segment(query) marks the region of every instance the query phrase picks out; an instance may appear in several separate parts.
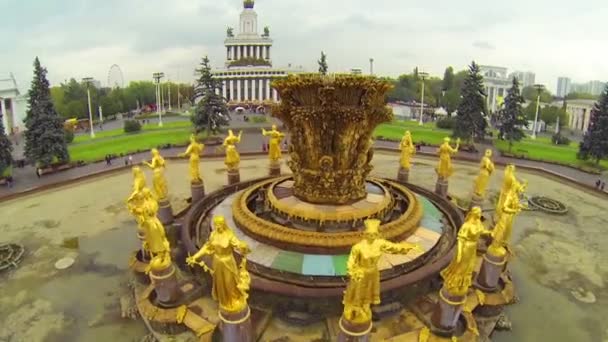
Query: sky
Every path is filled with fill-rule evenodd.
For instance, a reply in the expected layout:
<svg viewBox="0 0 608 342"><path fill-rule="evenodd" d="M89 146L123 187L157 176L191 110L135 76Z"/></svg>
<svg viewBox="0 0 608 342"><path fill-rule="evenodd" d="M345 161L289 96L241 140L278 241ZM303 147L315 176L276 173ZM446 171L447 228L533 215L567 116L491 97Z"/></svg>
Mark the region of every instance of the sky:
<svg viewBox="0 0 608 342"><path fill-rule="evenodd" d="M415 66L441 78L447 65L462 70L474 59L478 64L504 66L510 70L531 71L536 74L536 81L555 91L558 76L568 76L575 82L594 80L608 81L608 53L607 34L608 2L604 0L511 0L498 3L485 0L439 0L431 1L409 0L257 0L255 4L259 30L268 25L274 45L271 53L274 67L301 66L315 72L320 51L326 51L330 72L342 72L357 67L369 71L369 58L374 58L374 74L392 77L411 72ZM107 86L109 69L114 64L118 64L126 81L152 79L152 72L163 71L172 80L191 82L194 78L194 71L202 56L208 55L215 67L222 67L226 54L223 44L227 26L233 26L237 32L242 0L43 0L0 0L3 15L0 24L2 47L0 51L0 75L13 72L23 92L32 80L32 60L38 55L53 86L73 77L77 79L90 76Z"/></svg>

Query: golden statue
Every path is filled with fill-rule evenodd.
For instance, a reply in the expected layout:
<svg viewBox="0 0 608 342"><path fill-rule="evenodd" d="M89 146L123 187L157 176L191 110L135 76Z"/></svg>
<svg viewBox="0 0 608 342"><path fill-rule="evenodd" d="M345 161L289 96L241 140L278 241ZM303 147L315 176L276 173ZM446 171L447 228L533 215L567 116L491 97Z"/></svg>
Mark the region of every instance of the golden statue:
<svg viewBox="0 0 608 342"><path fill-rule="evenodd" d="M145 176L141 168L136 166L132 168L133 180L133 190L130 196L126 199L127 207L128 211L135 217L138 223L142 223L142 213L144 201L143 191L146 185Z"/></svg>
<svg viewBox="0 0 608 342"><path fill-rule="evenodd" d="M276 162L280 160L281 156L281 152L280 143L285 136L286 135L277 130L276 125L272 125L271 131L267 131L262 128L262 132L263 136L270 136L269 143L269 158L271 162Z"/></svg>
<svg viewBox="0 0 608 342"><path fill-rule="evenodd" d="M481 161L480 166L480 170L478 175L475 181L474 191L475 195L476 195L482 198L484 195L491 175L495 169L494 164L491 159L492 155L492 149L486 149L485 154Z"/></svg>
<svg viewBox="0 0 608 342"><path fill-rule="evenodd" d="M522 184L516 179L515 174L515 166L512 164L508 164L505 168L503 182L498 201L495 210L497 219L501 214L504 207L504 203L510 191L519 188Z"/></svg>
<svg viewBox="0 0 608 342"><path fill-rule="evenodd" d="M459 137L456 142L456 147L452 148L450 144L450 138L446 137L443 144L438 148L437 152L440 157L439 164L436 171L440 178L446 179L450 177L453 173L453 169L450 156L458 152L460 141Z"/></svg>
<svg viewBox="0 0 608 342"><path fill-rule="evenodd" d="M240 143L242 134L241 130L237 136L234 135L232 130L228 130L228 136L224 139L223 146L225 147L226 151L225 164L229 170L237 170L240 162L240 156L236 148L236 144Z"/></svg>
<svg viewBox="0 0 608 342"><path fill-rule="evenodd" d="M394 243L380 238L379 229L381 221L374 219L367 219L365 223L364 239L353 246L350 252L347 264L347 270L350 280L343 297L344 310L343 317L354 323L364 323L371 320L371 304L380 304L380 273L377 265L379 259L383 253L398 254L405 254L414 249L420 249L417 245L404 242L400 243Z"/></svg>
<svg viewBox="0 0 608 342"><path fill-rule="evenodd" d="M233 313L240 312L246 308L250 278L245 266L246 264L245 257L250 251L249 247L243 242L238 239L233 232L227 225L223 216L218 215L213 217L213 229L207 241L195 255L191 256L186 259L187 264L191 266L197 264L212 274L213 278L212 297L219 302L219 306L223 311ZM197 260L206 255L213 255L212 269L209 269L207 265L203 262ZM240 267L238 268L233 254L236 250L242 257Z"/></svg>
<svg viewBox="0 0 608 342"><path fill-rule="evenodd" d="M190 137L190 143L185 152L178 155L181 157L189 156L189 170L192 184L198 184L202 183L202 179L200 175L199 165L200 161L200 155L204 149L204 144L198 143L196 139L196 135L192 134Z"/></svg>
<svg viewBox="0 0 608 342"><path fill-rule="evenodd" d="M159 201L163 200L167 198L168 191L167 184L166 180L164 176L165 161L156 148L151 150L152 158L151 162L144 161L143 163L153 170L153 185L155 194Z"/></svg>
<svg viewBox="0 0 608 342"><path fill-rule="evenodd" d="M403 169L408 170L411 168L411 157L415 154L416 150L414 145L412 139L410 131L406 131L401 141L400 146L401 153L400 164Z"/></svg>
<svg viewBox="0 0 608 342"><path fill-rule="evenodd" d="M171 262L170 250L170 246L166 236L164 227L157 216L158 208L158 203L152 195L149 189L145 188L144 193L148 193L147 199L144 203L143 210L143 226L145 233L144 249L150 252L152 257L147 270L158 271L163 270L170 266Z"/></svg>
<svg viewBox="0 0 608 342"><path fill-rule="evenodd" d="M504 201L503 207L497 223L492 233L493 240L487 251L493 255L503 257L509 250L509 243L511 238L513 219L523 209L528 207L520 202L520 197L526 188L525 184L516 183L515 188L508 191L506 198Z"/></svg>
<svg viewBox="0 0 608 342"><path fill-rule="evenodd" d="M452 296L465 296L472 282L472 275L476 266L477 246L480 235L488 235L492 233L484 227L481 221L481 209L478 207L473 207L469 212L459 232L457 240L457 250L456 254L450 263L445 269L441 271L441 275L444 281L444 287Z"/></svg>

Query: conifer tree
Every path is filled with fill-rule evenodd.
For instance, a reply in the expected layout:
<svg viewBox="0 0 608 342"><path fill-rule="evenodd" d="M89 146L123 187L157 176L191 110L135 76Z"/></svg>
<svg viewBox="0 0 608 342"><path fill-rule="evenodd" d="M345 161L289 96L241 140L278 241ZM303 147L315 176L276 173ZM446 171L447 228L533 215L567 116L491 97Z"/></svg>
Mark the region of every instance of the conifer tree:
<svg viewBox="0 0 608 342"><path fill-rule="evenodd" d="M49 83L46 76L47 70L41 66L37 56L34 62L34 75L29 92L28 109L26 113L25 124L27 129L25 133L25 155L27 159L34 163L39 167L43 168L55 163L65 163L69 161L69 157L63 124L63 120L59 116L55 110L50 94Z"/></svg>
<svg viewBox="0 0 608 342"><path fill-rule="evenodd" d="M588 129L584 136L583 141L580 143L578 157L581 159L594 159L598 164L601 159L608 157L608 84L601 95L599 100L595 104L592 110Z"/></svg>
<svg viewBox="0 0 608 342"><path fill-rule="evenodd" d="M525 101L520 92L518 79L514 78L513 77L512 86L508 91L505 99L504 106L499 112L498 117L498 122L500 138L509 141L509 153L511 150L513 141L520 141L525 135L521 127L527 127L528 123L522 109L522 105Z"/></svg>
<svg viewBox="0 0 608 342"><path fill-rule="evenodd" d="M10 167L12 164L12 147L11 143L9 139L5 133L5 129L4 127L2 114L0 114L0 177L1 177L6 168Z"/></svg>
<svg viewBox="0 0 608 342"><path fill-rule="evenodd" d="M465 141L470 141L474 138L484 138L487 126L486 115L487 117L483 78L481 74L478 65L473 61L469 68L468 74L464 82L461 92L462 99L457 109L456 122L455 120L453 135Z"/></svg>
<svg viewBox="0 0 608 342"><path fill-rule="evenodd" d="M326 59L326 55L322 50L320 60L318 61L319 69L319 73L323 74L321 75L326 75L328 70L328 67Z"/></svg>
<svg viewBox="0 0 608 342"><path fill-rule="evenodd" d="M210 134L217 134L221 126L228 126L230 118L229 113L225 100L218 90L221 89L221 82L213 77L210 62L207 56L202 59L200 68L197 71L199 75L194 91L194 100L200 99L196 107L194 115L191 118L196 132L199 133L205 130Z"/></svg>

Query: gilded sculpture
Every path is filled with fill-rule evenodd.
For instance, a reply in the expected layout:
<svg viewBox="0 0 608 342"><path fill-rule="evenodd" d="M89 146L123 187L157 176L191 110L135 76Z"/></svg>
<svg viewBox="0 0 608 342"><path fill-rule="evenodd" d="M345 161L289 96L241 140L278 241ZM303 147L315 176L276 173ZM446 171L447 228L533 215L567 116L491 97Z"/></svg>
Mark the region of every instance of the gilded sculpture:
<svg viewBox="0 0 608 342"><path fill-rule="evenodd" d="M143 164L147 166L153 170L153 186L156 197L160 201L167 199L168 191L167 182L164 175L164 171L166 164L164 159L156 148L151 150L152 158L151 162L144 161Z"/></svg>
<svg viewBox="0 0 608 342"><path fill-rule="evenodd" d="M502 187L500 193L495 210L496 214L496 218L499 218L501 214L504 207L504 203L510 191L516 189L523 184L516 179L515 173L515 165L509 163L505 168Z"/></svg>
<svg viewBox="0 0 608 342"><path fill-rule="evenodd" d="M400 164L402 169L409 170L411 167L411 157L415 154L416 150L412 140L412 137L410 131L406 131L401 141L400 146L401 153L400 158Z"/></svg>
<svg viewBox="0 0 608 342"><path fill-rule="evenodd" d="M212 295L213 299L218 301L220 307L224 312L235 313L240 312L246 308L250 281L250 277L246 267L246 256L250 251L249 247L243 241L239 240L231 229L227 225L223 216L218 215L213 217L213 229L207 241L196 254L187 258L186 261L188 265L199 265L206 271L212 274L213 281L212 290ZM211 255L213 259L211 268L198 259L206 255ZM233 253L236 252L242 256L240 266L238 267Z"/></svg>
<svg viewBox="0 0 608 342"><path fill-rule="evenodd" d="M158 207L158 203L152 195L149 189L144 188L144 193L147 199L144 203L143 210L143 226L145 233L144 249L148 251L152 257L148 267L148 271L158 271L163 270L171 265L170 246L165 233L165 228L157 217Z"/></svg>
<svg viewBox="0 0 608 342"><path fill-rule="evenodd" d="M352 247L347 264L347 270L350 280L343 297L344 310L343 317L348 320L354 323L363 323L371 321L371 304L375 305L380 304L380 273L378 267L378 261L383 253L398 254L406 254L414 249L421 250L417 245L404 242L400 243L394 243L380 238L379 229L381 221L374 219L365 220L365 230L363 239Z"/></svg>
<svg viewBox="0 0 608 342"><path fill-rule="evenodd" d="M479 207L473 207L469 212L462 226L459 231L457 239L457 250L455 255L450 263L445 269L441 271L441 275L444 281L444 287L452 296L465 296L472 282L472 276L476 266L477 246L480 235L488 235L492 232L486 229L481 222L481 216L482 212Z"/></svg>
<svg viewBox="0 0 608 342"><path fill-rule="evenodd" d="M520 198L526 188L525 184L516 183L507 193L498 221L492 233L493 240L487 251L496 256L505 256L508 251L509 253L509 243L511 238L513 221L515 216L523 209L527 209L527 206L521 203Z"/></svg>
<svg viewBox="0 0 608 342"><path fill-rule="evenodd" d="M191 184L198 184L202 183L202 178L200 174L199 164L200 162L200 156L204 149L204 144L198 143L196 139L196 135L192 134L190 137L190 143L184 153L179 154L180 157L184 157L189 156L189 171L191 180Z"/></svg>
<svg viewBox="0 0 608 342"><path fill-rule="evenodd" d="M482 197L484 196L489 180L489 179L495 168L493 163L491 159L492 155L492 149L486 149L484 156L481 161L480 166L480 170L478 175L475 181L474 192L476 196Z"/></svg>
<svg viewBox="0 0 608 342"><path fill-rule="evenodd" d="M290 159L287 163L294 175L294 195L308 202L331 204L346 204L366 197L365 180L373 168L370 163L373 154L371 138L375 127L381 123L391 121L393 117L392 111L385 103L386 94L392 86L389 82L371 77L340 75L298 74L274 81L273 85L283 100L272 108L272 115L278 117L285 125L290 133Z"/></svg>
<svg viewBox="0 0 608 342"><path fill-rule="evenodd" d="M267 131L262 127L262 132L263 136L270 137L269 142L269 158L271 162L278 162L281 157L281 150L280 146L281 142L285 136L285 134L277 130L276 125L272 125L271 131Z"/></svg>
<svg viewBox="0 0 608 342"><path fill-rule="evenodd" d="M146 185L146 182L144 173L140 167L132 167L133 183L133 188L132 192L126 201L128 211L134 216L138 223L142 223L143 219L142 213L144 201L145 200L143 191Z"/></svg>
<svg viewBox="0 0 608 342"><path fill-rule="evenodd" d="M237 170L240 162L240 156L236 148L236 144L240 143L242 135L242 131L239 132L238 136L235 136L232 130L228 130L228 136L224 139L223 146L226 152L225 160L225 164L229 170Z"/></svg>
<svg viewBox="0 0 608 342"><path fill-rule="evenodd" d="M447 180L453 173L453 167L451 161L451 156L458 152L460 141L460 139L457 139L455 149L450 144L450 138L446 136L442 145L438 148L437 152L439 155L439 164L436 170L438 176L442 178Z"/></svg>

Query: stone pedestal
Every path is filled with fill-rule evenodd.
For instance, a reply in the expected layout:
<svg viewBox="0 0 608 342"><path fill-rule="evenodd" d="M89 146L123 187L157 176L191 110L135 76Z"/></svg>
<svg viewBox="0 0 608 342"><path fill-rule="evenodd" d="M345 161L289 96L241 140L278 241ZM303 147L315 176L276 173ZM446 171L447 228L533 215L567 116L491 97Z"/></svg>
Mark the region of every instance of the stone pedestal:
<svg viewBox="0 0 608 342"><path fill-rule="evenodd" d="M134 276L138 283L146 285L150 284L150 278L146 273L149 266L149 254L142 249L133 252L130 259L129 266L132 271Z"/></svg>
<svg viewBox="0 0 608 342"><path fill-rule="evenodd" d="M236 169L230 169L227 171L228 185L230 185L235 184L240 182L240 172L238 168Z"/></svg>
<svg viewBox="0 0 608 342"><path fill-rule="evenodd" d="M398 173L397 179L400 183L401 182L407 183L409 180L409 170L402 167L400 167Z"/></svg>
<svg viewBox="0 0 608 342"><path fill-rule="evenodd" d="M479 208L483 209L483 197L480 196L474 193L471 199L469 207L469 210L473 208L474 207L481 207Z"/></svg>
<svg viewBox="0 0 608 342"><path fill-rule="evenodd" d="M149 275L154 287L156 295L156 301L159 306L167 307L171 307L178 303L180 291L178 281L176 275L176 270L172 263L170 266L162 270L151 270Z"/></svg>
<svg viewBox="0 0 608 342"><path fill-rule="evenodd" d="M251 311L248 305L245 309L237 313L228 313L220 309L219 313L220 323L220 327L222 335L222 341L241 342L254 342L253 330L251 320Z"/></svg>
<svg viewBox="0 0 608 342"><path fill-rule="evenodd" d="M370 342L370 333L372 329L372 322L360 323L355 323L351 322L343 317L341 317L339 321L339 326L340 330L337 339L338 342Z"/></svg>
<svg viewBox="0 0 608 342"><path fill-rule="evenodd" d="M440 177L438 177L437 180L435 189L435 193L442 197L447 198L448 192L448 180Z"/></svg>
<svg viewBox="0 0 608 342"><path fill-rule="evenodd" d="M163 225L167 225L172 223L174 218L172 210L171 205L168 199L161 199L158 201L159 209L157 215L157 216Z"/></svg>
<svg viewBox="0 0 608 342"><path fill-rule="evenodd" d="M201 183L191 183L191 194L192 198L191 203L193 203L197 202L204 197L205 193L204 182L199 182Z"/></svg>
<svg viewBox="0 0 608 342"><path fill-rule="evenodd" d="M269 167L269 176L280 176L281 174L281 166L280 161L271 161Z"/></svg>
<svg viewBox="0 0 608 342"><path fill-rule="evenodd" d="M444 288L442 288L439 293L439 299L433 312L431 317L432 331L439 335L447 337L451 336L456 329L458 320L462 311L462 307L465 302L466 298L465 296L453 296Z"/></svg>
<svg viewBox="0 0 608 342"><path fill-rule="evenodd" d="M483 255L483 259L479 274L477 276L475 283L475 287L485 292L494 292L499 290L499 280L502 273L504 269L506 262L506 256L496 256L488 252Z"/></svg>

